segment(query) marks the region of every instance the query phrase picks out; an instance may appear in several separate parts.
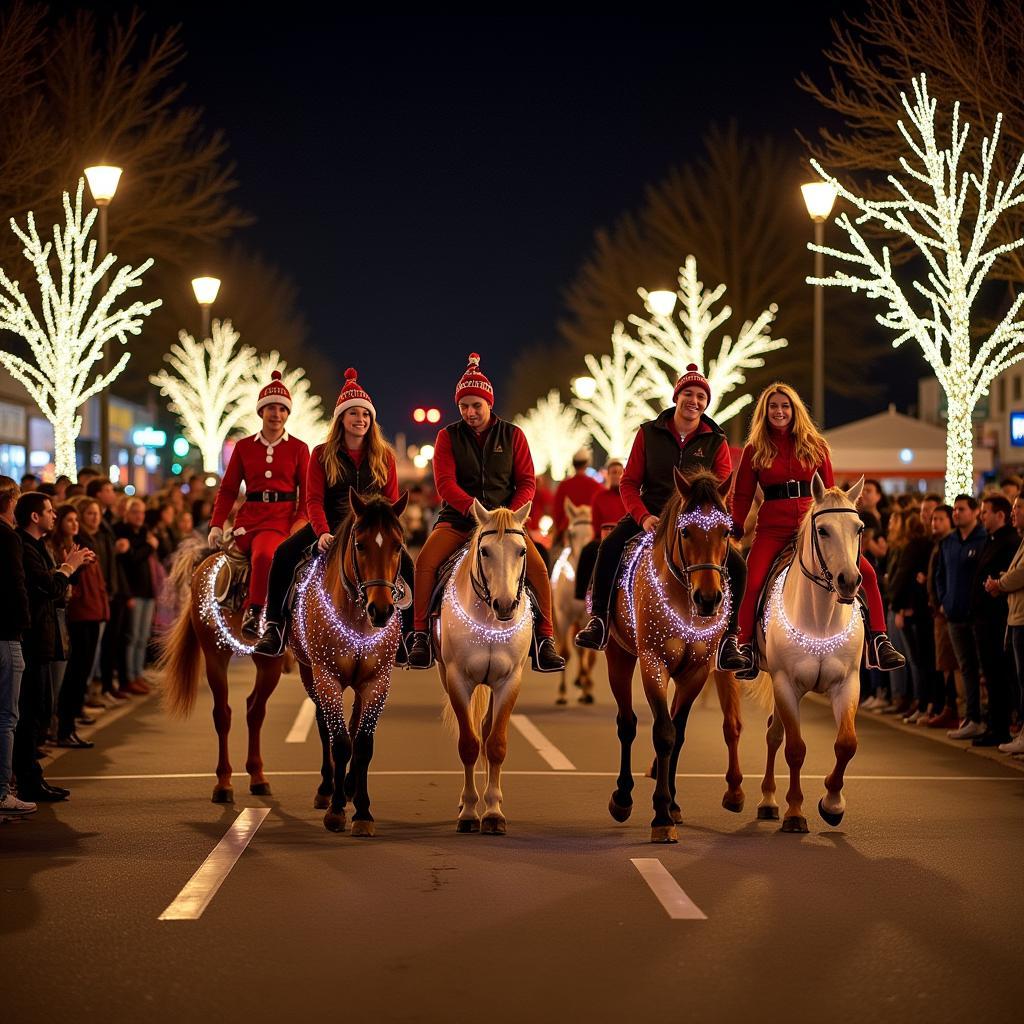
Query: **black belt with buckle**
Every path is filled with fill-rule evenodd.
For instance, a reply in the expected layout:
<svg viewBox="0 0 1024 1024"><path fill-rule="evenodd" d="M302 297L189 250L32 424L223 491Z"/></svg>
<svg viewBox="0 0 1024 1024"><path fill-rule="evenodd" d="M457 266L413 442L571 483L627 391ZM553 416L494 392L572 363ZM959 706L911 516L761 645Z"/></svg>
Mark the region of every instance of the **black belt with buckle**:
<svg viewBox="0 0 1024 1024"><path fill-rule="evenodd" d="M807 497L811 496L810 482L790 480L780 484L770 485L762 488L765 500L776 500Z"/></svg>
<svg viewBox="0 0 1024 1024"><path fill-rule="evenodd" d="M283 492L266 490L246 494L246 502L268 503L287 502L292 502L296 500L297 492Z"/></svg>

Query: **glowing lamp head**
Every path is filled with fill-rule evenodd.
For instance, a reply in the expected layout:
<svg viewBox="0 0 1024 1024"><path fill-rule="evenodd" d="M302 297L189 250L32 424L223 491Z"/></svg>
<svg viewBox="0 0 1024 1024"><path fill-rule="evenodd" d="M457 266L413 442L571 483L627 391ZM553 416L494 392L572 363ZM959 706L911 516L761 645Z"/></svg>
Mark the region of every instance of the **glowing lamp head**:
<svg viewBox="0 0 1024 1024"><path fill-rule="evenodd" d="M123 168L106 165L97 165L85 168L84 173L97 206L105 206L109 204L116 193Z"/></svg>
<svg viewBox="0 0 1024 1024"><path fill-rule="evenodd" d="M426 410L426 419L429 423L434 424L438 423L441 417L441 413L439 409L433 407Z"/></svg>
<svg viewBox="0 0 1024 1024"><path fill-rule="evenodd" d="M413 410L413 420L417 423L421 423L425 421L427 417L426 409L418 407Z"/></svg>
<svg viewBox="0 0 1024 1024"><path fill-rule="evenodd" d="M585 401L592 399L596 393L597 383L593 377L589 376L581 376L573 379L572 384L572 390L574 395L579 399Z"/></svg>
<svg viewBox="0 0 1024 1024"><path fill-rule="evenodd" d="M212 277L199 277L192 280L191 284L197 301L202 306L211 306L216 300L219 289L221 283L220 279Z"/></svg>
<svg viewBox="0 0 1024 1024"><path fill-rule="evenodd" d="M801 185L801 189L808 212L813 221L823 221L828 218L832 210L837 194L835 187L829 183L820 181Z"/></svg>
<svg viewBox="0 0 1024 1024"><path fill-rule="evenodd" d="M677 297L675 292L667 289L658 289L648 293L646 303L651 312L659 316L667 317L671 315L675 307Z"/></svg>
<svg viewBox="0 0 1024 1024"><path fill-rule="evenodd" d="M420 450L420 455L428 461L433 459L435 452L434 445L426 444Z"/></svg>

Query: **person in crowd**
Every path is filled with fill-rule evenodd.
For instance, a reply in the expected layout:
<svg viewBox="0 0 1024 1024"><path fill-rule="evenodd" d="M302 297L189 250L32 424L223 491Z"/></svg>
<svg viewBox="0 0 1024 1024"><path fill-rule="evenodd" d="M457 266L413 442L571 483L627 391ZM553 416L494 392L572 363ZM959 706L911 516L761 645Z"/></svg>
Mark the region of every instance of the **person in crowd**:
<svg viewBox="0 0 1024 1024"><path fill-rule="evenodd" d="M131 699L127 687L130 680L119 675L119 687L114 686L114 671L124 667L125 661L122 655L127 627L127 604L129 597L127 582L120 557L128 552L130 544L126 537L118 537L114 530L113 510L117 496L113 483L98 476L87 483L87 497L96 501L101 511L99 526L91 540L103 574L109 607L109 618L101 633L99 649L99 672L103 699L110 703Z"/></svg>
<svg viewBox="0 0 1024 1024"><path fill-rule="evenodd" d="M210 547L219 547L223 538L223 528L244 483L245 501L234 520L233 533L235 544L251 561L249 586L241 628L242 635L255 638L260 636L260 622L267 596L267 583L274 554L279 544L287 538L295 525L306 518L306 493L309 450L304 441L288 434L286 425L292 406L291 396L278 371L274 371L270 382L259 393L255 408L262 421L262 427L255 435L240 439L234 449L217 496L208 539Z"/></svg>
<svg viewBox="0 0 1024 1024"><path fill-rule="evenodd" d="M956 657L964 687L965 707L964 718L958 728L947 732L951 739L972 739L982 735L986 728L981 724L980 671L976 646L969 616L972 584L980 553L987 538L986 530L978 520L978 502L972 495L962 494L956 497L953 507L954 530L942 541L935 574L935 591L947 624L950 640Z"/></svg>
<svg viewBox="0 0 1024 1024"><path fill-rule="evenodd" d="M885 569L881 576L882 603L890 642L903 658L908 659L909 652L905 637L897 625L895 610L891 601L890 579L897 573L902 558L905 541L904 526L909 513L906 505L897 497L893 502L889 515L886 539L884 562ZM912 702L913 679L913 665L907 660L906 664L891 671L887 678L888 697L884 696L871 709L872 713L906 715Z"/></svg>
<svg viewBox="0 0 1024 1024"><path fill-rule="evenodd" d="M933 546L924 583L928 596L929 609L933 618L933 628L936 676L932 677L933 688L930 694L929 714L925 720L918 719L918 724L949 731L958 727L959 721L955 675L959 667L949 634L948 624L935 588L935 575L939 560L942 541L954 530L952 506L940 504L932 512L930 527Z"/></svg>
<svg viewBox="0 0 1024 1024"><path fill-rule="evenodd" d="M59 695L62 689L69 658L70 646L70 635L67 624L67 604L72 592L72 586L67 586L63 599L57 601L55 607L57 630L63 657L55 658L48 663L50 675L50 699L45 722L41 728L41 733L49 738L50 724L59 710ZM78 545L79 523L77 508L68 502L56 506L56 522L54 530L46 536L45 542L55 565L62 564L71 550Z"/></svg>
<svg viewBox="0 0 1024 1024"><path fill-rule="evenodd" d="M711 399L710 385L695 364L690 364L676 382L673 393L673 406L641 426L634 440L619 490L627 514L601 541L593 573L591 599L592 617L575 638L577 646L597 650L605 649L608 638L608 627L614 584L626 544L642 531L655 532L661 514L675 490L673 468L687 474L700 470L712 472L722 483L729 479L732 471L731 455L725 433L704 411ZM744 594L747 575L746 565L733 544L729 545L727 568L732 594L732 615L725 635L719 645L718 666L730 670L741 669L746 663L736 645L736 613Z"/></svg>
<svg viewBox="0 0 1024 1024"><path fill-rule="evenodd" d="M64 474L57 476L54 482L55 492L57 503L61 504L65 503L67 496L67 492L72 483L70 477Z"/></svg>
<svg viewBox="0 0 1024 1024"><path fill-rule="evenodd" d="M568 523L565 505L567 500L577 507L590 506L602 489L601 484L587 472L591 464L591 454L589 448L582 448L572 457L573 474L560 481L555 491L553 507L553 517L554 521L553 532L555 538L560 541Z"/></svg>
<svg viewBox="0 0 1024 1024"><path fill-rule="evenodd" d="M868 556L874 569L883 563L887 552L887 542L889 519L888 501L879 481L869 477L864 482L861 494L857 504L860 511L876 518L880 527L869 537L866 529L863 541L863 551Z"/></svg>
<svg viewBox="0 0 1024 1024"><path fill-rule="evenodd" d="M444 502L438 520L418 556L415 568L414 627L409 654L409 666L420 669L428 668L434 662L430 637L427 631L431 597L439 566L467 540L477 524L471 513L475 499L489 509L503 506L515 511L532 501L535 491L534 466L528 443L520 428L494 414L494 388L480 368L480 356L473 352L454 392L461 418L440 430L436 439L433 465L436 488ZM534 669L542 672L561 671L565 661L557 653L553 639L550 585L545 561L527 531L526 576L537 602L538 616L533 654Z"/></svg>
<svg viewBox="0 0 1024 1024"><path fill-rule="evenodd" d="M127 502L124 521L114 526L115 537L128 541L127 550L117 555L126 585L125 622L122 654L118 664L120 689L134 695L145 695L151 691L143 676L146 655L155 607L155 594L150 559L156 552L158 542L145 525L145 504L140 498L134 497Z"/></svg>
<svg viewBox="0 0 1024 1024"><path fill-rule="evenodd" d="M213 502L204 497L190 502L190 508L193 520L193 529L199 531L205 541L209 531L210 523L213 512Z"/></svg>
<svg viewBox="0 0 1024 1024"><path fill-rule="evenodd" d="M36 490L39 486L41 481L37 475L30 473L26 473L21 477L20 486L21 493L27 493Z"/></svg>
<svg viewBox="0 0 1024 1024"><path fill-rule="evenodd" d="M173 529L175 518L174 508L168 503L163 501L158 501L153 507L147 508L145 518L146 525L158 542L156 552L157 558L162 565L166 566L172 557L178 545L178 538L176 533Z"/></svg>
<svg viewBox="0 0 1024 1024"><path fill-rule="evenodd" d="M1000 490L1003 495L1011 504L1021 493L1022 482L1020 477L1014 474L1010 474L1001 479L999 485Z"/></svg>
<svg viewBox="0 0 1024 1024"><path fill-rule="evenodd" d="M925 536L931 541L931 529L930 525L932 516L936 508L943 503L941 496L933 492L929 492L922 497L920 505L919 513Z"/></svg>
<svg viewBox="0 0 1024 1024"><path fill-rule="evenodd" d="M101 477L96 477L88 482L86 486L86 495L97 500L100 505L105 523L112 527L114 520L114 510L118 496L114 486L110 481Z"/></svg>
<svg viewBox="0 0 1024 1024"><path fill-rule="evenodd" d="M79 469L77 473L77 481L85 490L93 479L98 479L102 476L100 471L96 466L88 465Z"/></svg>
<svg viewBox="0 0 1024 1024"><path fill-rule="evenodd" d="M56 526L56 513L48 496L35 492L21 495L15 506L15 517L21 542L26 588L28 594L31 625L23 634L24 669L19 702L19 716L14 738L13 763L20 799L33 802L58 802L70 796L68 789L48 785L39 766L38 724L49 681L48 663L56 657L63 658L55 615L57 601L63 600L66 589L75 573L84 565L93 561L95 556L89 549L75 545L60 566L55 566L44 539Z"/></svg>
<svg viewBox="0 0 1024 1024"><path fill-rule="evenodd" d="M21 541L16 531L15 506L21 494L17 483L9 476L0 476L0 562L5 568L5 585L0 590L0 819L26 816L37 810L37 803L17 797L13 787L13 764L12 760L15 732L19 716L19 701L24 664L21 641L31 624Z"/></svg>
<svg viewBox="0 0 1024 1024"><path fill-rule="evenodd" d="M591 517L594 538L581 551L576 573L575 596L578 600L585 600L589 588L601 541L627 514L621 497L620 486L625 467L621 459L613 457L604 466L604 485L591 502Z"/></svg>

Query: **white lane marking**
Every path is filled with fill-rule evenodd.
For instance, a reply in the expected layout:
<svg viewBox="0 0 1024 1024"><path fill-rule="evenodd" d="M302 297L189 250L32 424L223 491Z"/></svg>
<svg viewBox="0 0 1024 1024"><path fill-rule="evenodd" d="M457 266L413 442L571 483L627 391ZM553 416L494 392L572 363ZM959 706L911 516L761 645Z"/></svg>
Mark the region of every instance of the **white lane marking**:
<svg viewBox="0 0 1024 1024"><path fill-rule="evenodd" d="M270 812L270 808L246 808L241 813L218 844L174 900L159 916L159 920L197 920L203 913L266 817Z"/></svg>
<svg viewBox="0 0 1024 1024"><path fill-rule="evenodd" d="M672 920L707 920L706 916L678 884L658 858L631 858L632 863Z"/></svg>
<svg viewBox="0 0 1024 1024"><path fill-rule="evenodd" d="M315 720L315 705L310 698L306 697L299 709L294 722L286 738L285 743L304 743L308 738L312 726Z"/></svg>
<svg viewBox="0 0 1024 1024"><path fill-rule="evenodd" d="M510 719L512 724L535 749L540 756L556 771L575 771L575 767L571 761L548 740L526 715L520 714L512 714Z"/></svg>

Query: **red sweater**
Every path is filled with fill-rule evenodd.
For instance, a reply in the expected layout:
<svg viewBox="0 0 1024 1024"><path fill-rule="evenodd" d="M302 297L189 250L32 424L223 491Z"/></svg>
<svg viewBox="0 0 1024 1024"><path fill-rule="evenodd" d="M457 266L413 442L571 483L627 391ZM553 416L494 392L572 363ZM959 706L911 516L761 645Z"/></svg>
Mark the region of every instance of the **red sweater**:
<svg viewBox="0 0 1024 1024"><path fill-rule="evenodd" d="M620 494L626 510L640 526L646 517L652 514L643 503L639 490L643 484L646 470L646 449L643 430L636 434L620 486ZM732 472L731 456L728 444L723 443L716 452L715 461L711 470L720 481L726 480ZM682 438L676 433L673 421L669 419L668 423L681 449L692 434ZM696 434L711 433L712 429L706 422L701 421Z"/></svg>
<svg viewBox="0 0 1024 1024"><path fill-rule="evenodd" d="M554 531L556 535L562 532L568 524L568 519L565 507L566 498L570 500L575 506L592 506L594 500L602 489L601 484L584 472L580 472L561 481L555 491L553 516L554 522Z"/></svg>
<svg viewBox="0 0 1024 1024"><path fill-rule="evenodd" d="M443 429L437 434L433 463L433 474L437 493L446 503L463 515L469 516L474 498L457 484L455 462L447 429ZM516 511L533 499L536 489L536 484L533 461L526 438L521 429L517 427L513 430L513 456L514 492L509 504L511 510ZM477 439L481 444L484 435Z"/></svg>
<svg viewBox="0 0 1024 1024"><path fill-rule="evenodd" d="M615 488L603 489L597 494L592 503L592 521L595 537L600 538L602 528L610 525L615 526L626 514L619 487Z"/></svg>
<svg viewBox="0 0 1024 1024"><path fill-rule="evenodd" d="M330 532L325 509L325 497L328 487L326 476L320 454L325 445L318 445L314 450L313 456L309 462L306 480L306 508L309 521L318 537ZM380 492L392 503L398 502L399 492L395 459L389 451L387 456L388 470L386 481ZM362 450L353 452L349 450L348 454L358 468L361 464L365 454Z"/></svg>
<svg viewBox="0 0 1024 1024"><path fill-rule="evenodd" d="M235 528L243 527L247 534L263 530L288 533L295 520L305 518L305 484L309 454L308 445L286 433L276 444L270 446L260 434L242 438L237 442L218 491L210 527L222 527L236 500L243 481L248 494L256 494L265 490L288 493L299 492L298 502L245 502L236 515Z"/></svg>
<svg viewBox="0 0 1024 1024"><path fill-rule="evenodd" d="M784 483L791 480L810 482L817 471L828 488L834 486L834 475L830 459L827 454L819 465L809 467L796 460L791 432L780 433L772 429L771 436L779 452L770 467L756 470L753 465L753 447L749 444L744 448L732 496L732 516L735 523L742 526L750 510L758 483L763 487ZM763 531L793 533L798 529L813 499L809 497L770 500L763 503L757 514L757 528Z"/></svg>

